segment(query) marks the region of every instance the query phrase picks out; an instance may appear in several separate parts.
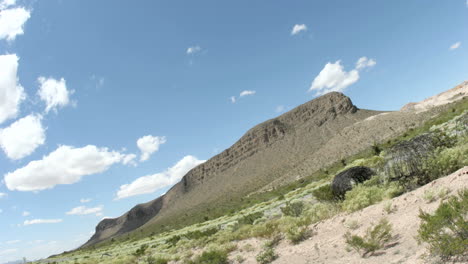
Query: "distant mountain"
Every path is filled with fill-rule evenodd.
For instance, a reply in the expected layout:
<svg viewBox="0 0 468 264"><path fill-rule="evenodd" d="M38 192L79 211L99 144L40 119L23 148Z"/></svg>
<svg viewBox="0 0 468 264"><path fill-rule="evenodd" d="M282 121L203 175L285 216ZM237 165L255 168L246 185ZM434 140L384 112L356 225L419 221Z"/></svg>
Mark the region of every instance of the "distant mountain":
<svg viewBox="0 0 468 264"><path fill-rule="evenodd" d="M253 193L272 189L292 182L307 176L322 168L363 150L375 143L379 143L396 136L413 127L418 126L430 118L437 109L424 104L414 104L396 112L385 112L359 109L352 102L350 98L338 92L332 92L310 101L278 117L260 124L251 129L233 145L229 148L188 172L183 178L164 195L152 201L137 205L128 212L118 218L102 220L96 227L96 232L84 246L89 246L116 236L122 235L138 229L147 230L157 226L173 226L177 223L186 224L201 221L208 212L224 209ZM446 102L457 99L450 97ZM435 106L438 103L429 103Z"/></svg>

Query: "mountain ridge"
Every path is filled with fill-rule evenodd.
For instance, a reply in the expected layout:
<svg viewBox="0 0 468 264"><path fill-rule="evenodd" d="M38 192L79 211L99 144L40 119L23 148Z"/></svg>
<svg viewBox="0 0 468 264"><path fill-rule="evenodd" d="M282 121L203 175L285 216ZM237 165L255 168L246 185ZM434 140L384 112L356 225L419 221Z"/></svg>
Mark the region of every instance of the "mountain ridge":
<svg viewBox="0 0 468 264"><path fill-rule="evenodd" d="M176 219L181 222L200 221L203 213L219 207L258 191L265 191L294 181L350 155L355 154L373 144L404 132L409 128L418 126L433 115L429 108L424 111L416 111L409 109L404 111L386 112L360 109L353 104L350 98L341 93L332 92L305 103L275 118L263 122L247 131L240 139L227 149L191 170L164 195L146 203L137 205L120 217L102 220L97 226L95 234L81 247L86 247L139 229L148 231L151 227L169 225Z"/></svg>

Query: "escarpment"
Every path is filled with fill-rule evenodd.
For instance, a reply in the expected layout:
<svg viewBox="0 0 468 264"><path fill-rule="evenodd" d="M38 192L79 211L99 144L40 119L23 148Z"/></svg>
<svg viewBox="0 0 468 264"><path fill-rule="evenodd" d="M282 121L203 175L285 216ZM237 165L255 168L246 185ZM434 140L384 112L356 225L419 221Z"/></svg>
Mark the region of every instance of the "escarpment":
<svg viewBox="0 0 468 264"><path fill-rule="evenodd" d="M205 213L222 208L226 208L232 201L243 199L252 193L270 189L291 182L308 175L349 155L360 151L375 143L402 132L410 125L419 125L430 113L394 112L378 115L383 112L358 109L347 96L337 92L332 92L305 103L286 113L253 127L232 146L191 170L163 196L144 204L138 205L125 214L115 219L105 219L97 226L95 235L83 246L88 246L107 239L130 232L139 228L147 230L155 226L171 225L176 220L186 224L199 220Z"/></svg>

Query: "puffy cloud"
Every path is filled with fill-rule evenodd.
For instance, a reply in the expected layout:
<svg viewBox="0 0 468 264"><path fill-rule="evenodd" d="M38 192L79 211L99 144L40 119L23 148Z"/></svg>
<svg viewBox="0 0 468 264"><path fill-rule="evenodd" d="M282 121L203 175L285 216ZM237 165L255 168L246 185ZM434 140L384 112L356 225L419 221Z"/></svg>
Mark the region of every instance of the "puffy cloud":
<svg viewBox="0 0 468 264"><path fill-rule="evenodd" d="M13 123L8 127L0 130L0 146L8 157L11 159L16 160L23 158L33 153L35 149L45 143L45 130L42 125L41 121L42 117L39 115L29 115L20 119Z"/></svg>
<svg viewBox="0 0 468 264"><path fill-rule="evenodd" d="M0 10L2 10L9 7L14 5L16 4L16 0L2 0L4 1L0 1Z"/></svg>
<svg viewBox="0 0 468 264"><path fill-rule="evenodd" d="M457 49L461 46L461 42L458 42L454 43L454 44L450 46L449 50L453 50Z"/></svg>
<svg viewBox="0 0 468 264"><path fill-rule="evenodd" d="M103 172L110 168L111 165L121 162L125 155L115 151L110 151L106 148L99 148L93 145L89 145L81 148L76 148L64 145L59 147L48 155L39 160L31 161L25 166L5 175L4 180L6 185L9 190L27 191L36 191L53 188L57 184L72 184L77 182L84 176Z"/></svg>
<svg viewBox="0 0 468 264"><path fill-rule="evenodd" d="M173 185L179 181L186 173L196 166L206 161L204 160L198 160L196 157L188 155L190 156L186 156L178 162L172 167L162 172L151 175L144 176L137 179L131 183L120 186L120 189L118 190L116 199L120 199L143 194L152 193L166 187Z"/></svg>
<svg viewBox="0 0 468 264"><path fill-rule="evenodd" d="M11 41L15 40L16 36L24 34L24 25L30 17L30 11L23 7L7 8L15 4L15 1L8 0L0 2L0 39L6 39L7 41Z"/></svg>
<svg viewBox="0 0 468 264"><path fill-rule="evenodd" d="M356 69L359 70L369 67L372 67L376 65L376 61L373 59L369 59L366 57L363 57L359 58L356 64Z"/></svg>
<svg viewBox="0 0 468 264"><path fill-rule="evenodd" d="M18 83L17 73L18 65L18 58L15 53L10 55L0 55L0 120L0 124L9 119L16 117L19 111L20 103L24 100L26 96L24 92L24 88Z"/></svg>
<svg viewBox="0 0 468 264"><path fill-rule="evenodd" d="M68 212L65 213L68 215L82 215L95 214L98 216L102 215L103 206L93 207L95 208L89 208L85 206L79 206L72 209Z"/></svg>
<svg viewBox="0 0 468 264"><path fill-rule="evenodd" d="M230 100L232 103L236 103L236 97L235 96L231 96L230 99Z"/></svg>
<svg viewBox="0 0 468 264"><path fill-rule="evenodd" d="M249 96L247 95L252 95L256 94L256 91L249 90L245 90L240 93L240 97Z"/></svg>
<svg viewBox="0 0 468 264"><path fill-rule="evenodd" d="M295 35L303 31L307 31L307 26L304 24L297 24L293 26L291 33L291 35Z"/></svg>
<svg viewBox="0 0 468 264"><path fill-rule="evenodd" d="M28 220L24 221L23 225L26 226L36 224L48 224L59 223L63 221L62 219L34 219L32 220Z"/></svg>
<svg viewBox="0 0 468 264"><path fill-rule="evenodd" d="M30 214L31 213L27 211L23 211L22 216L29 216Z"/></svg>
<svg viewBox="0 0 468 264"><path fill-rule="evenodd" d="M373 59L369 59L366 57L361 57L356 63L356 68L348 72L345 71L343 66L341 65L341 61L339 60L334 63L328 62L321 71L315 78L312 83L309 91L316 91L317 95L322 95L329 92L336 91L343 91L349 86L357 82L360 78L359 71L365 68L375 66L377 62Z"/></svg>
<svg viewBox="0 0 468 264"><path fill-rule="evenodd" d="M80 203L87 203L91 201L93 199L87 198L88 199L83 198L81 200L80 198Z"/></svg>
<svg viewBox="0 0 468 264"><path fill-rule="evenodd" d="M188 48L186 52L186 53L190 55L190 54L194 54L201 51L201 47L197 45L198 46L193 46Z"/></svg>
<svg viewBox="0 0 468 264"><path fill-rule="evenodd" d="M134 161L137 156L134 154L128 154L126 155L125 155L122 161L123 164L126 165L132 165L136 166L136 162Z"/></svg>
<svg viewBox="0 0 468 264"><path fill-rule="evenodd" d="M162 144L166 143L166 139L165 137L161 137L149 135L147 135L142 137L137 140L137 145L141 152L141 154L140 161L144 161L148 160L151 155L155 152L159 150L159 146Z"/></svg>
<svg viewBox="0 0 468 264"><path fill-rule="evenodd" d="M74 92L67 89L67 88L65 79L62 78L58 80L51 78L39 77L38 80L40 87L38 94L42 100L46 103L46 112L52 110L56 111L58 107L64 107L70 103L70 95Z"/></svg>

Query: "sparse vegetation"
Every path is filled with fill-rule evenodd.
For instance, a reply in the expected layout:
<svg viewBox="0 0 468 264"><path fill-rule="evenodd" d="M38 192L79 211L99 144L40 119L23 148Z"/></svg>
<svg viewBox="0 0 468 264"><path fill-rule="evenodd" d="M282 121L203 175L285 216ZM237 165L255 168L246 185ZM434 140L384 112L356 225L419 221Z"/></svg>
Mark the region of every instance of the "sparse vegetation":
<svg viewBox="0 0 468 264"><path fill-rule="evenodd" d="M457 260L468 261L468 189L465 189L459 192L458 196L451 196L447 201L440 204L433 215L420 211L421 224L417 234L420 242L425 242L429 245L429 249L432 254L439 256L442 260L447 261L453 259Z"/></svg>
<svg viewBox="0 0 468 264"><path fill-rule="evenodd" d="M392 230L390 223L385 219L381 219L379 223L372 227L368 228L364 237L358 235L354 235L349 232L348 231L345 235L346 244L350 247L354 249L364 257L368 254L372 255L376 251L382 249L392 238L391 230Z"/></svg>
<svg viewBox="0 0 468 264"><path fill-rule="evenodd" d="M292 202L287 201L284 207L281 207L281 212L282 210L283 215L288 216L298 217L301 216L302 213L304 208L304 204L302 201L298 201Z"/></svg>
<svg viewBox="0 0 468 264"><path fill-rule="evenodd" d="M289 228L286 235L289 240L294 244L297 244L307 239L311 236L311 230L308 229L308 227L292 227L290 228Z"/></svg>
<svg viewBox="0 0 468 264"><path fill-rule="evenodd" d="M196 257L195 260L191 261L190 264L227 264L228 262L227 253L223 251L215 250L211 250L213 251L207 251L203 252L200 256Z"/></svg>
<svg viewBox="0 0 468 264"><path fill-rule="evenodd" d="M403 141L411 139L420 134L428 132L436 124L432 121L432 125L422 129L416 128L408 132L406 136L390 140L385 144L377 144L356 156L346 157L345 166L340 161L301 180L263 193L256 193L237 201L224 207L202 212L197 223L185 226L182 220L175 225L165 223L164 231L157 230L149 236L150 232L141 232L128 234L87 249L81 249L73 252L77 263L94 263L101 261L102 252L112 252L112 257L105 258L106 263L136 263L136 261L161 264L171 260L180 263L226 263L228 252L236 249L236 241L252 238L265 238L270 239L256 257L259 263L269 263L276 258L275 247L280 237L284 237L294 244L307 239L311 234L309 225L331 217L343 211L353 212L379 202L399 195L411 188L402 188L403 184L397 179L389 175L385 167L389 161L387 154L390 148ZM422 170L427 175L431 172L430 181L468 164L468 136L456 137L456 145L448 140L433 150ZM391 225L384 220L369 228L363 236L350 233L360 227L360 222L350 220L343 224L350 230L345 236L347 244L363 256L368 256L388 245L392 238ZM353 187L342 200L335 199L330 187L330 179L341 171L354 166L367 166L377 173L372 178ZM420 232L420 240L429 244L431 248L437 246L445 248L430 251L447 259L454 258L459 247L429 241L433 239L445 239L445 234L438 237L431 232L437 230L455 234L441 224L447 224L437 212L432 215L425 214L421 218L426 217L426 228L423 234L429 234L424 239ZM451 192L447 189L434 189L429 200L436 199L445 199L447 203L454 198L446 198ZM394 213L395 207L388 201L382 209L388 214ZM256 250L252 245L248 244L237 250L250 252ZM457 230L467 230L465 218L465 226L459 225ZM240 263L244 260L233 255L233 259ZM202 223L205 214L209 219ZM457 108L453 115L461 111ZM439 126L445 122L437 122ZM444 214L451 210L445 209Z"/></svg>

